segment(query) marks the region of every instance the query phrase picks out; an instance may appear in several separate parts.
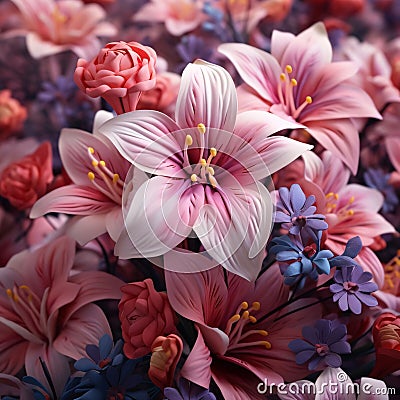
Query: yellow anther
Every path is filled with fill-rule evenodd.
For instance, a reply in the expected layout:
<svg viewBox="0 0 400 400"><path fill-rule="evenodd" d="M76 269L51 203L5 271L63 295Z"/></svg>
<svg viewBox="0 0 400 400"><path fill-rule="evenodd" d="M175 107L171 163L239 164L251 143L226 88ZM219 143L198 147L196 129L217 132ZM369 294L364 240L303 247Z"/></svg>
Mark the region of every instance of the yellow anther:
<svg viewBox="0 0 400 400"><path fill-rule="evenodd" d="M267 349L271 349L272 347L271 343L267 341L263 341L262 343L266 348Z"/></svg>
<svg viewBox="0 0 400 400"><path fill-rule="evenodd" d="M354 215L354 210L351 209L347 211L347 215L350 216Z"/></svg>
<svg viewBox="0 0 400 400"><path fill-rule="evenodd" d="M186 137L185 142L186 146L191 146L193 143L193 139L191 135L186 135Z"/></svg>
<svg viewBox="0 0 400 400"><path fill-rule="evenodd" d="M330 192L324 196L327 198L327 199L332 196L333 196L334 193L333 192Z"/></svg>
<svg viewBox="0 0 400 400"><path fill-rule="evenodd" d="M285 81L286 77L284 73L281 73L280 75L280 79L281 81Z"/></svg>
<svg viewBox="0 0 400 400"><path fill-rule="evenodd" d="M117 183L119 180L120 179L119 174L115 173L113 176L113 183Z"/></svg>
<svg viewBox="0 0 400 400"><path fill-rule="evenodd" d="M214 176L215 172L213 168L214 167L207 167L207 171L210 175Z"/></svg>
<svg viewBox="0 0 400 400"><path fill-rule="evenodd" d="M297 86L297 80L293 78L291 79L291 83L293 86Z"/></svg>
<svg viewBox="0 0 400 400"><path fill-rule="evenodd" d="M242 318L245 319L249 319L249 315L250 315L248 311L244 311L242 315Z"/></svg>
<svg viewBox="0 0 400 400"><path fill-rule="evenodd" d="M239 314L236 314L234 315L230 318L228 322L234 323L240 320L240 318L241 318Z"/></svg>
<svg viewBox="0 0 400 400"><path fill-rule="evenodd" d="M196 174L192 174L190 178L192 182L197 182L197 175Z"/></svg>
<svg viewBox="0 0 400 400"><path fill-rule="evenodd" d="M355 201L355 197L353 196L351 196L348 202L350 204L351 204Z"/></svg>
<svg viewBox="0 0 400 400"><path fill-rule="evenodd" d="M245 301L241 303L241 308L244 310L248 309L248 303Z"/></svg>
<svg viewBox="0 0 400 400"><path fill-rule="evenodd" d="M339 197L338 193L335 193L334 196L335 200L338 200L339 198Z"/></svg>
<svg viewBox="0 0 400 400"><path fill-rule="evenodd" d="M215 148L211 148L210 151L211 156L215 157L217 153L217 150Z"/></svg>
<svg viewBox="0 0 400 400"><path fill-rule="evenodd" d="M206 128L204 124L203 123L199 123L197 126L198 129L200 133L204 134L206 132Z"/></svg>
<svg viewBox="0 0 400 400"><path fill-rule="evenodd" d="M93 167L97 167L99 163L97 162L99 161L93 160L92 161L92 165Z"/></svg>
<svg viewBox="0 0 400 400"><path fill-rule="evenodd" d="M268 336L268 332L264 330L260 330L256 333L258 333L263 336Z"/></svg>
<svg viewBox="0 0 400 400"><path fill-rule="evenodd" d="M208 178L210 183L213 188L216 188L217 186L217 182L215 178L211 175L210 174Z"/></svg>
<svg viewBox="0 0 400 400"><path fill-rule="evenodd" d="M30 288L26 285L23 285L19 286L20 289L30 291Z"/></svg>
<svg viewBox="0 0 400 400"><path fill-rule="evenodd" d="M257 320L254 316L250 315L249 318L249 319L252 323L256 323L257 321Z"/></svg>
<svg viewBox="0 0 400 400"><path fill-rule="evenodd" d="M292 73L293 71L293 69L291 65L286 65L285 69L288 74Z"/></svg>
<svg viewBox="0 0 400 400"><path fill-rule="evenodd" d="M253 302L252 304L252 308L256 311L260 310L260 302Z"/></svg>
<svg viewBox="0 0 400 400"><path fill-rule="evenodd" d="M101 160L100 159L99 164L103 167L107 166L106 165L105 161Z"/></svg>
<svg viewBox="0 0 400 400"><path fill-rule="evenodd" d="M94 154L94 149L92 147L88 147L88 151L92 154Z"/></svg>
<svg viewBox="0 0 400 400"><path fill-rule="evenodd" d="M8 288L6 291L6 294L9 296L7 297L13 298L13 294L11 289Z"/></svg>
<svg viewBox="0 0 400 400"><path fill-rule="evenodd" d="M207 162L203 157L200 161L201 166L205 167L207 164Z"/></svg>
<svg viewBox="0 0 400 400"><path fill-rule="evenodd" d="M93 181L95 179L95 175L94 173L90 171L87 175L88 175L89 180Z"/></svg>
<svg viewBox="0 0 400 400"><path fill-rule="evenodd" d="M311 104L313 101L311 96L307 96L306 98L306 102L307 104Z"/></svg>

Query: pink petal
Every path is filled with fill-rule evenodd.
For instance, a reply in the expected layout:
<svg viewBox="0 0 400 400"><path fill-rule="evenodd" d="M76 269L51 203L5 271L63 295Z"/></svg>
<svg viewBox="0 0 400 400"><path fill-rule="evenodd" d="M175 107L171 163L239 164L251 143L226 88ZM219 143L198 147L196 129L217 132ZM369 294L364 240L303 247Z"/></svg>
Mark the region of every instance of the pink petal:
<svg viewBox="0 0 400 400"><path fill-rule="evenodd" d="M281 64L281 60L284 53L287 48L295 38L295 35L289 32L285 32L277 30L273 30L271 37L271 55L277 60L279 64Z"/></svg>
<svg viewBox="0 0 400 400"><path fill-rule="evenodd" d="M204 340L200 331L198 331L198 335L194 346L181 370L181 375L185 378L198 385L207 389L209 388L211 377L211 365L212 359L210 355L210 351L204 342Z"/></svg>
<svg viewBox="0 0 400 400"><path fill-rule="evenodd" d="M89 170L95 172L88 149L92 148L95 152L91 155L98 161L104 160L107 168L113 173L117 173L123 181L129 168L129 163L121 157L113 146L110 146L108 141L103 140L103 137L99 135L94 135L81 130L64 128L61 133L59 141L59 149L62 162L68 174L75 184L87 186L91 183L88 177ZM107 186L99 177L95 182L107 190Z"/></svg>
<svg viewBox="0 0 400 400"><path fill-rule="evenodd" d="M85 349L87 344L94 344L98 343L100 338L105 334L112 335L107 319L101 309L97 306L93 304L87 304L72 315L72 316L63 327L53 344L54 348L60 353L75 360L87 356Z"/></svg>
<svg viewBox="0 0 400 400"><path fill-rule="evenodd" d="M225 55L234 65L244 82L254 90L265 100L272 103L278 103L279 101L277 94L277 86L279 81L279 77L282 71L281 67L275 58L268 53L254 47L245 44L233 43L227 43L219 46L218 51Z"/></svg>
<svg viewBox="0 0 400 400"><path fill-rule="evenodd" d="M272 205L268 192L263 185L257 183L243 188L238 186L215 191L209 187L205 188L206 199L204 207L200 211L199 220L193 228L208 253L227 270L243 277L248 280L255 280L260 270L263 256L263 250L270 232L272 221Z"/></svg>
<svg viewBox="0 0 400 400"><path fill-rule="evenodd" d="M174 179L161 176L156 176L144 183L137 191L132 200L125 218L126 228L132 243L129 248L123 247L118 241L115 250L117 255L124 257L125 253L131 255L135 253L135 249L138 257L155 257L166 253L175 247L191 233L192 224L197 218L198 211L204 201L204 191L202 185L198 184L192 185L190 179Z"/></svg>
<svg viewBox="0 0 400 400"><path fill-rule="evenodd" d="M52 212L57 212L75 215L89 215L101 213L105 213L116 206L115 202L95 188L90 186L68 185L56 189L41 197L33 206L30 214L30 218L37 218L45 214Z"/></svg>
<svg viewBox="0 0 400 400"><path fill-rule="evenodd" d="M389 400L389 395L386 393L389 393L386 386L385 382L371 378L367 377L361 378L360 387L366 389L364 388L368 388L368 390L361 390L357 400ZM374 394L378 392L380 394Z"/></svg>
<svg viewBox="0 0 400 400"><path fill-rule="evenodd" d="M1 331L0 338L0 371L13 375L18 373L24 364L25 358L25 354L29 344L29 341L25 340L20 336L15 334L14 330L10 329L2 324L0 326ZM1 378L0 380L0 389L1 387Z"/></svg>
<svg viewBox="0 0 400 400"><path fill-rule="evenodd" d="M144 171L150 173L156 172L160 175L179 177L183 177L182 164L182 147L171 133L181 129L171 118L157 111L153 111L137 110L137 111L121 114L99 127L99 132L107 137L114 145L124 158Z"/></svg>
<svg viewBox="0 0 400 400"><path fill-rule="evenodd" d="M299 34L288 43L288 37L284 38L284 44L288 44L282 55L280 63L283 68L287 65L293 66L293 75L300 83L312 78L319 69L332 61L332 49L324 24L320 21ZM273 46L275 46L275 42L279 40L282 35L276 35L272 37L274 41Z"/></svg>
<svg viewBox="0 0 400 400"><path fill-rule="evenodd" d="M176 106L176 121L182 128L187 127L192 128L201 123L207 128L213 128L225 130L231 132L235 124L237 109L237 101L236 92L233 80L227 71L222 67L199 60L198 60L193 63L188 65L183 72L180 89L178 95Z"/></svg>
<svg viewBox="0 0 400 400"><path fill-rule="evenodd" d="M98 136L99 134L99 130L100 126L109 120L113 119L114 117L114 113L103 110L100 110L96 112L93 123L93 135ZM105 139L102 135L101 140Z"/></svg>
<svg viewBox="0 0 400 400"><path fill-rule="evenodd" d="M357 173L360 149L359 135L357 130L350 120L346 119L337 119L320 122L307 122L308 131L312 137L322 145L326 149L333 153L333 155L347 165L353 174Z"/></svg>
<svg viewBox="0 0 400 400"><path fill-rule="evenodd" d="M57 352L54 348L50 347L46 344L39 344L31 343L28 348L25 359L26 374L32 376L41 382L48 390L51 394L51 390L47 382L47 380L40 362L39 356L46 365L48 369L58 397L60 396L70 374L70 369L67 357Z"/></svg>
<svg viewBox="0 0 400 400"><path fill-rule="evenodd" d="M269 106L264 99L259 96L255 90L248 85L244 83L237 87L238 105L238 110L239 112L260 110L258 111L269 111Z"/></svg>
<svg viewBox="0 0 400 400"><path fill-rule="evenodd" d="M36 59L56 54L64 51L69 49L69 45L59 45L49 41L43 40L39 35L34 32L28 32L26 36L26 42L27 48L31 56Z"/></svg>

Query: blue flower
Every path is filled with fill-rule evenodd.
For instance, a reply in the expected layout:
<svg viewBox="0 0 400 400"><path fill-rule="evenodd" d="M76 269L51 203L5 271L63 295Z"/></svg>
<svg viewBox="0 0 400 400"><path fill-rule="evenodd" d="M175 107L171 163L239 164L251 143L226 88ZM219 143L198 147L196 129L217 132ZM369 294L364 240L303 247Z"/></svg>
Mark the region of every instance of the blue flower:
<svg viewBox="0 0 400 400"><path fill-rule="evenodd" d="M77 370L85 372L92 370L96 370L99 371L105 369L111 365L115 366L121 364L123 360L122 350L123 344L122 340L119 340L114 347L112 339L109 335L105 334L101 338L99 342L99 346L94 345L90 344L86 346L86 352L90 358L83 358L75 362L74 366Z"/></svg>
<svg viewBox="0 0 400 400"><path fill-rule="evenodd" d="M183 378L180 378L177 385L177 388L168 387L164 389L164 400L216 400L215 395L209 391L209 390L199 386L194 383Z"/></svg>
<svg viewBox="0 0 400 400"><path fill-rule="evenodd" d="M325 221L325 216L321 214L314 214L317 208L313 205L315 202L315 196L312 195L307 198L301 188L298 184L293 184L290 189L283 187L279 189L279 196L276 207L277 207L275 222L282 223L282 228L287 229L291 235L300 236L304 244L308 244L309 241L316 241L317 237L317 232L328 228L328 225Z"/></svg>
<svg viewBox="0 0 400 400"><path fill-rule="evenodd" d="M360 238L361 237L357 236L350 239L346 244L345 251L341 255L333 257L329 260L331 267L335 267L339 268L346 267L350 267L358 265L354 259L362 249L362 243Z"/></svg>
<svg viewBox="0 0 400 400"><path fill-rule="evenodd" d="M285 235L272 240L273 245L270 249L270 253L275 254L276 259L279 263L280 268L282 273L285 278L285 284L290 285L298 284L300 289L304 286L307 277L313 280L317 280L320 274L329 274L330 268L329 258L333 257L333 253L328 250L320 250L320 237L314 245L304 247L300 241L292 241L289 236Z"/></svg>
<svg viewBox="0 0 400 400"><path fill-rule="evenodd" d="M314 370L320 367L328 366L334 368L341 367L342 361L340 354L347 354L351 353L351 349L350 344L346 341L347 333L346 325L333 321L322 319L317 321L313 327L309 326L303 327L302 331L303 339L295 339L289 343L289 348L296 353L296 363L300 365L309 362L308 367L309 370Z"/></svg>

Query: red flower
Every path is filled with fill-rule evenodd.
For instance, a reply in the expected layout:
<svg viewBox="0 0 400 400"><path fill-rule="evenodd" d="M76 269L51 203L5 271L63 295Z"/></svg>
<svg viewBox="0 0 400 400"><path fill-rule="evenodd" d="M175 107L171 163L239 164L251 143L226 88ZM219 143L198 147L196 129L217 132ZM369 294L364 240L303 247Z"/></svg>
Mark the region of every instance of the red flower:
<svg viewBox="0 0 400 400"><path fill-rule="evenodd" d="M101 96L111 105L117 114L121 114L127 112L135 110L140 96L141 92L152 89L156 83L156 75L155 66L157 55L153 49L135 42L126 43L122 41L109 43L105 46L93 60L89 62L79 58L75 72L74 79L79 88L91 97L95 98Z"/></svg>
<svg viewBox="0 0 400 400"><path fill-rule="evenodd" d="M383 377L392 373L400 369L400 315L395 315L391 313L383 313L376 320L373 327L373 333L376 355L376 363L371 375L373 377Z"/></svg>
<svg viewBox="0 0 400 400"><path fill-rule="evenodd" d="M39 198L45 194L49 183L53 180L52 165L52 154L50 142L44 142L35 152L11 164L4 169L0 177L0 195L4 197L16 208L20 210L24 210L30 208Z"/></svg>
<svg viewBox="0 0 400 400"><path fill-rule="evenodd" d="M158 336L170 334L176 332L175 323L175 314L170 305L166 294L155 290L151 279L147 279L142 282L136 282L123 286L121 290L123 294L119 306L119 316L122 327L122 334L124 341L124 353L129 358L135 358L140 357L151 352L153 343Z"/></svg>
<svg viewBox="0 0 400 400"><path fill-rule="evenodd" d="M4 90L0 92L0 139L5 139L11 134L20 130L27 116L26 108L21 105L17 100L12 98L10 90Z"/></svg>

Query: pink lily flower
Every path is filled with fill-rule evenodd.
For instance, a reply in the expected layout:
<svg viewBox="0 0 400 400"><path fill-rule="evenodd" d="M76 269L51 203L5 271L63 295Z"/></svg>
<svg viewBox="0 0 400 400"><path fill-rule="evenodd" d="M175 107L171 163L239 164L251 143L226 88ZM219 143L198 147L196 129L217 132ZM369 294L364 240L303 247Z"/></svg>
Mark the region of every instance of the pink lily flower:
<svg viewBox="0 0 400 400"><path fill-rule="evenodd" d="M89 343L96 343L104 333L111 334L107 319L99 307L90 303L103 299L119 299L121 295L120 288L124 283L118 279L106 273L97 271L81 272L70 276L75 254L75 242L67 237L60 237L52 243L33 252L24 251L12 257L6 266L0 269L0 370L5 373L16 374L24 365L27 373L43 383L47 382L41 366L40 359L46 364L57 392L60 393L70 374L69 359L77 360L85 355L85 346Z"/></svg>
<svg viewBox="0 0 400 400"><path fill-rule="evenodd" d="M198 333L197 339L181 371L183 377L207 389L212 377L227 400L264 399L264 396L257 392L257 385L266 379L269 384L273 383L277 384L302 378L310 373L305 366L296 365L294 353L287 347L290 341L301 336L301 327L318 319L321 312L319 305L282 316L305 301L300 301L294 305L285 308L278 313L267 316L274 308L288 301L289 287L284 285L278 265L274 264L254 282L249 282L229 272L226 276L222 268L216 267L200 273L184 274L169 271L165 273L168 297L173 308L181 315L194 322ZM203 263L211 262L204 257ZM166 256L168 262L173 261ZM275 321L279 316L283 317Z"/></svg>
<svg viewBox="0 0 400 400"><path fill-rule="evenodd" d="M342 254L349 239L356 236L360 237L364 247L358 256L358 260L363 268L373 273L376 282L380 288L383 284L383 269L381 263L372 250L365 246L373 245L374 237L386 233L395 232L394 227L382 216L378 212L382 206L384 199L382 194L377 190L357 184L348 184L350 173L346 167L329 151L324 151L321 159L313 153L303 155L305 167L305 179L300 184L305 191L316 196L317 202L317 212L325 214L328 227L326 232L325 247L329 249L336 254Z"/></svg>
<svg viewBox="0 0 400 400"><path fill-rule="evenodd" d="M327 367L317 379L315 383L305 380L298 381L280 388L278 396L282 400L373 400L389 400L388 392L385 382L367 377L362 377L359 384L360 392L356 395L356 391L353 382L341 368L333 368ZM333 391L328 389L333 387Z"/></svg>
<svg viewBox="0 0 400 400"><path fill-rule="evenodd" d="M348 80L357 73L357 66L351 62L332 62L332 48L323 24L318 22L297 36L287 32L273 31L271 43L271 54L245 44L234 43L222 44L218 50L230 59L246 84L239 89L240 110L258 109L268 111L287 119L305 125L309 134L318 142L346 164L355 175L357 170L360 148L358 132L351 119L364 117L381 118L372 101L364 91Z"/></svg>
<svg viewBox="0 0 400 400"><path fill-rule="evenodd" d="M294 124L267 113L252 111L236 115L237 107L236 93L233 81L228 72L221 67L199 60L185 68L177 101L175 121L164 114L154 111L136 111L120 115L102 125L99 130L110 139L122 155L139 169L154 176L139 186L134 184L135 191L128 196L125 223L128 235L122 234L116 245L115 251L121 258L144 257L158 257L173 249L194 231L209 255L230 271L249 279L255 279L261 267L263 252L272 222L272 203L268 191L259 181L294 160L312 146L282 137L268 137L273 133L286 128L293 128Z"/></svg>
<svg viewBox="0 0 400 400"><path fill-rule="evenodd" d="M70 49L80 58L90 59L94 57L101 47L101 43L97 36L112 36L116 34L116 28L109 23L101 21L107 16L105 10L97 4L85 4L80 0L37 0L33 2L25 0L11 0L19 10L23 18L24 24L23 29L7 31L6 36L26 35L27 47L32 57L39 58L59 53Z"/></svg>
<svg viewBox="0 0 400 400"><path fill-rule="evenodd" d="M122 214L122 194L124 183L130 164L122 157L105 137L98 134L98 127L107 120L112 118L114 114L103 111L99 111L96 115L94 123L94 134L75 129L63 129L60 136L59 143L60 154L63 166L73 182L73 184L58 188L50 192L38 200L34 205L30 214L30 218L37 218L49 212L59 212L76 216L67 225L67 233L80 243L84 244L106 232L116 242L124 226Z"/></svg>
<svg viewBox="0 0 400 400"><path fill-rule="evenodd" d="M206 18L202 10L204 4L203 0L152 0L144 5L134 16L134 21L164 22L167 30L171 35L180 36L197 28Z"/></svg>

